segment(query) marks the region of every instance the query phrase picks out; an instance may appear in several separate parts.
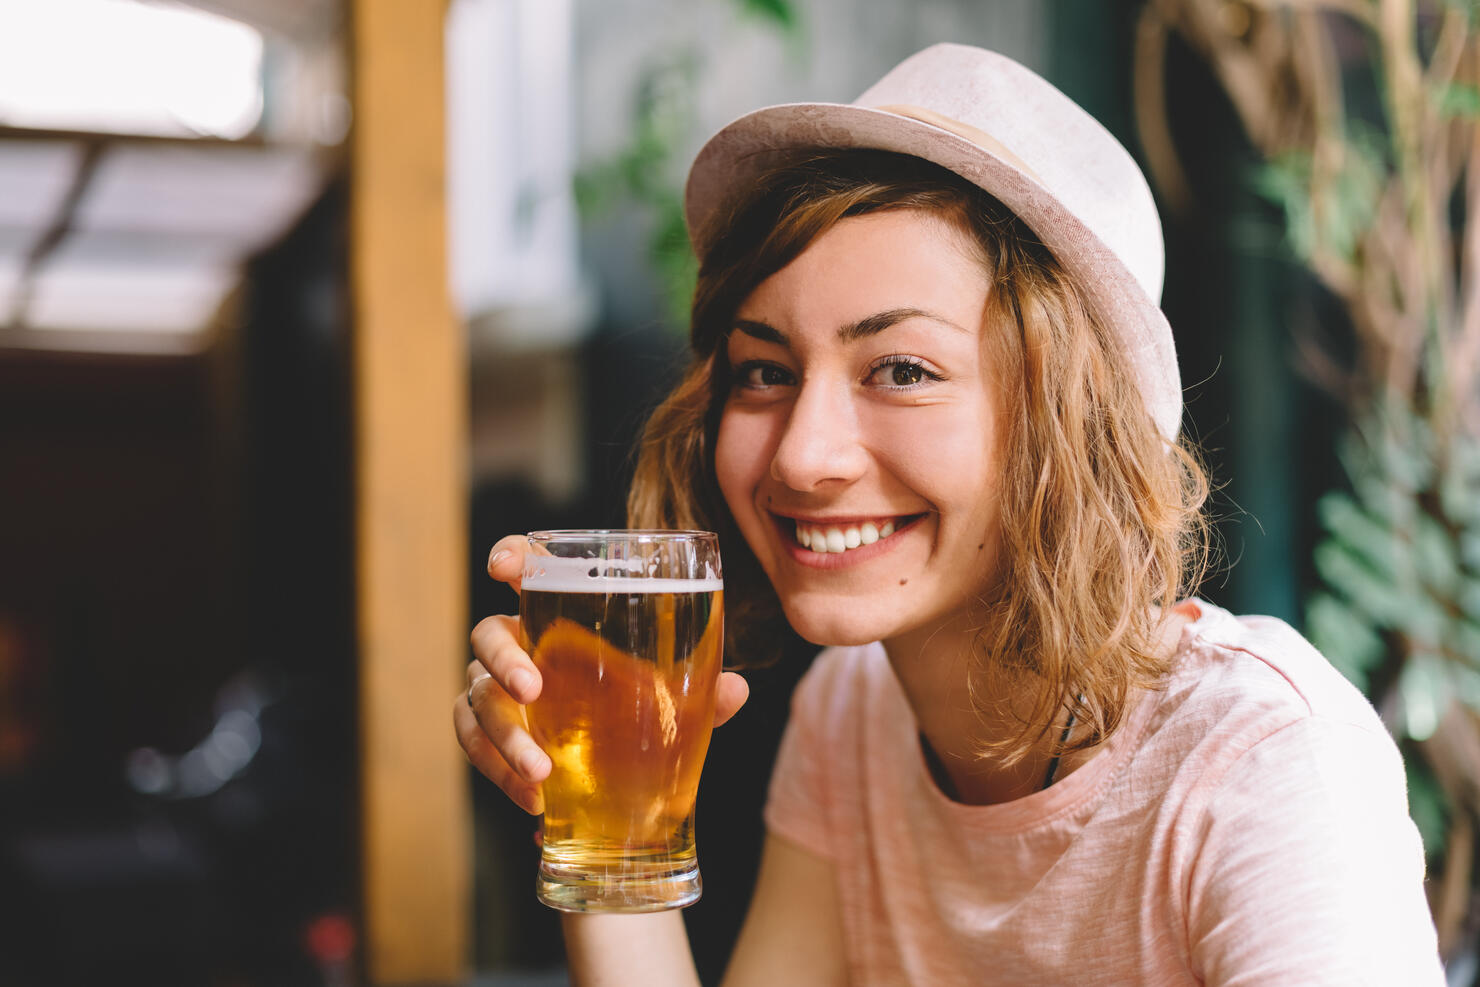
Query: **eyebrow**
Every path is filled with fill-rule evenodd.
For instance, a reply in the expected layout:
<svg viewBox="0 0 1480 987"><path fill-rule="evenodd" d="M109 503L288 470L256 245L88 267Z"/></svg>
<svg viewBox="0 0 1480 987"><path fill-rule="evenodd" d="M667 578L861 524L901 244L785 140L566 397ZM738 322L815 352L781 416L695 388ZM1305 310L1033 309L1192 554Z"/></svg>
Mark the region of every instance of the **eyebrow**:
<svg viewBox="0 0 1480 987"><path fill-rule="evenodd" d="M931 312L914 308L900 308L877 313L840 327L837 334L840 339L849 342L873 336L900 322L914 318L924 318L962 332L967 330L950 320ZM789 347L789 342L785 334L768 324L752 320L736 319L732 328L762 341Z"/></svg>

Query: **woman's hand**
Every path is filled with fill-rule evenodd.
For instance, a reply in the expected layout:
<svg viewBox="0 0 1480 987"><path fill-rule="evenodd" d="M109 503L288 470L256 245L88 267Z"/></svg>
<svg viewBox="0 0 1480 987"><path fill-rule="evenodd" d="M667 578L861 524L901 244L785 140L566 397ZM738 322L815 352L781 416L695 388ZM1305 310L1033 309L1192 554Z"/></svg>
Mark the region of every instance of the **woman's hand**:
<svg viewBox="0 0 1480 987"><path fill-rule="evenodd" d="M551 773L551 761L529 734L523 706L539 697L542 686L541 673L519 643L517 616L495 615L481 620L472 631L471 640L475 659L467 667L467 689L454 700L453 720L457 738L471 764L529 813L538 815L544 810L540 784ZM528 542L524 536L512 535L499 540L490 552L487 570L490 577L505 582L518 593ZM722 672L717 690L715 726L723 724L745 703L749 689L743 677L731 672Z"/></svg>

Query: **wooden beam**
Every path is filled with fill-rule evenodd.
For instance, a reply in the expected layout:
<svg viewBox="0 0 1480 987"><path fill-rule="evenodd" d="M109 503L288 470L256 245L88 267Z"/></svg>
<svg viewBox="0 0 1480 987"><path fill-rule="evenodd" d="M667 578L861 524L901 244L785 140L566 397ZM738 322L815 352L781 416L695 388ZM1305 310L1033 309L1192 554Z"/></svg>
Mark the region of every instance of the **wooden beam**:
<svg viewBox="0 0 1480 987"><path fill-rule="evenodd" d="M353 383L355 397L357 574L363 809L363 894L366 972L370 984L449 984L466 980L470 921L470 817L465 764L457 752L450 725L450 701L458 691L467 650L466 348L448 296L445 223L443 3L435 0L352 0L351 285L354 308Z"/></svg>

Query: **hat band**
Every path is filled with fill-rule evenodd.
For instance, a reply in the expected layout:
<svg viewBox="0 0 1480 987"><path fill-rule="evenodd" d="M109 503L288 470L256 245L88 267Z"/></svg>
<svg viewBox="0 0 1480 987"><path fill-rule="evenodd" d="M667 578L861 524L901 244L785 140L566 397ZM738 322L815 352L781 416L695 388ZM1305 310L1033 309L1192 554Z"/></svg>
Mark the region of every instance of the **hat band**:
<svg viewBox="0 0 1480 987"><path fill-rule="evenodd" d="M910 104L889 104L872 107L874 109L913 119L952 133L990 152L1040 184L1045 184L1026 163L997 139L984 131L963 122L923 107Z"/></svg>

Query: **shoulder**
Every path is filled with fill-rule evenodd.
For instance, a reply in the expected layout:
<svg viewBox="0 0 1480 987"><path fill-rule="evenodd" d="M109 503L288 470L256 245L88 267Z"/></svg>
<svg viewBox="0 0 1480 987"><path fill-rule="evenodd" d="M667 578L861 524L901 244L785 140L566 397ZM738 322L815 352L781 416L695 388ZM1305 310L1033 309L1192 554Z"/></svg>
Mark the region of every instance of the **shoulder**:
<svg viewBox="0 0 1480 987"><path fill-rule="evenodd" d="M1190 601L1197 615L1183 630L1163 700L1171 715L1197 720L1222 731L1243 735L1250 743L1298 723L1328 724L1344 733L1351 730L1387 739L1388 733L1369 701L1308 641L1284 621L1267 616L1237 616L1203 601Z"/></svg>
<svg viewBox="0 0 1480 987"><path fill-rule="evenodd" d="M1154 697L1138 759L1140 769L1162 778L1168 789L1188 796L1182 807L1194 811L1233 789L1274 785L1283 777L1307 786L1316 781L1366 777L1365 796L1406 804L1406 784L1398 748L1369 701L1305 639L1285 622L1269 617L1237 617L1208 603L1191 601L1195 617L1182 631L1171 671L1160 693Z"/></svg>

